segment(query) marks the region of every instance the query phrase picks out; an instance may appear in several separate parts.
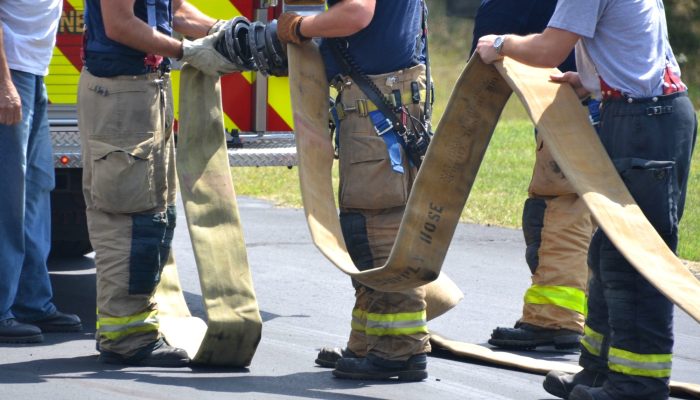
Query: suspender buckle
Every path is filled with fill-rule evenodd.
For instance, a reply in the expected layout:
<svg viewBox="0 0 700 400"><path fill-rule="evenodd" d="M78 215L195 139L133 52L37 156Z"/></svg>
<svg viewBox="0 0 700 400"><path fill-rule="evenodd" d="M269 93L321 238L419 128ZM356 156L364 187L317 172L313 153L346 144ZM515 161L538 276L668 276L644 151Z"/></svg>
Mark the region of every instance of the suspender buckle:
<svg viewBox="0 0 700 400"><path fill-rule="evenodd" d="M393 125L391 121L387 118L385 118L385 119L376 124L375 124L374 128L378 136L382 136L387 133L393 131Z"/></svg>

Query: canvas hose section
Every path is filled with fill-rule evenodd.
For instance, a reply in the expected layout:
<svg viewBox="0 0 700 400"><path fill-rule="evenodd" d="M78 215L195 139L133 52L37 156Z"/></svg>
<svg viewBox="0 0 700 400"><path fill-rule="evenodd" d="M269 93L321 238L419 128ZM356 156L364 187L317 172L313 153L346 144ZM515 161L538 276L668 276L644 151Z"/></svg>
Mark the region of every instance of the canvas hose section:
<svg viewBox="0 0 700 400"><path fill-rule="evenodd" d="M529 67L507 58L493 66L484 64L479 57L472 57L457 81L412 189L396 242L385 266L361 272L353 264L345 247L335 206L331 177L333 145L327 132L328 108L326 103L328 87L320 54L313 42L300 46L288 46L291 93L303 204L314 244L337 268L366 285L382 291L395 291L431 283L439 276L446 252L502 110L513 91L517 94L538 130L548 144L555 160L597 220L599 225L632 265L662 293L700 323L700 283L667 246L646 218L627 190L589 122L585 111L571 87L550 82L549 77L555 70ZM573 370L569 364L542 365L543 361L502 352L495 352L481 346L446 340L436 335L436 344L458 355L535 372L554 369ZM673 382L672 390L700 394L700 385Z"/></svg>

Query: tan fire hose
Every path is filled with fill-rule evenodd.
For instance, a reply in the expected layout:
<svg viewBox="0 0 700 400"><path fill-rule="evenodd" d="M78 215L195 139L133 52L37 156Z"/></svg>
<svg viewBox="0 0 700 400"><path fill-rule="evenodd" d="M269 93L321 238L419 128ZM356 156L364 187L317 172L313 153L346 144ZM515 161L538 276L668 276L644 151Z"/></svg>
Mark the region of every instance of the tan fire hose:
<svg viewBox="0 0 700 400"><path fill-rule="evenodd" d="M253 286L226 149L219 80L186 65L181 72L180 99L185 102L180 109L177 160L177 168L181 193L199 276L203 300L207 315L207 323L191 316L183 297L174 263L171 258L163 273L157 296L160 307L161 330L170 343L186 349L196 364L236 367L249 366L261 337L262 322Z"/></svg>
<svg viewBox="0 0 700 400"><path fill-rule="evenodd" d="M672 301L700 323L700 283L671 251L649 223L627 190L589 122L586 113L571 87L550 82L549 75L558 71L529 67L509 59L494 66L484 64L478 57L471 58L455 86L412 190L395 245L385 266L366 271L357 271L345 248L335 206L331 181L333 146L328 130L328 86L321 57L316 46L309 42L304 46L288 46L291 93L303 203L312 237L317 247L337 268L366 285L383 291L393 291L423 285L438 277L453 234L501 112L512 92L516 92L562 170L589 208L600 226L635 268ZM534 359L513 357L508 353L491 351L482 347L443 339L439 344L458 354L483 359L503 365L541 372L550 369L572 369L567 365L545 365ZM700 394L700 385L683 384L684 390Z"/></svg>

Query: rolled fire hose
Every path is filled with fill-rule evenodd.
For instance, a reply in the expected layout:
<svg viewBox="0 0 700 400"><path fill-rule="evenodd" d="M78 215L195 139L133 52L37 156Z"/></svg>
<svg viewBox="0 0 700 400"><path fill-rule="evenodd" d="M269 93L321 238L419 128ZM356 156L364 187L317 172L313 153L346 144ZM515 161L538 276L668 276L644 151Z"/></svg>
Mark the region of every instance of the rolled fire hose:
<svg viewBox="0 0 700 400"><path fill-rule="evenodd" d="M479 57L472 57L456 84L412 189L396 242L384 266L361 272L354 265L345 247L334 201L331 177L333 146L328 130L328 85L322 59L315 44L308 43L301 46L288 46L290 84L302 197L308 224L315 245L337 268L366 285L382 291L397 291L433 282L439 275L445 255L501 112L513 90L518 95L561 169L591 211L599 225L631 264L662 293L700 323L700 284L662 240L630 195L589 122L585 111L571 87L550 82L548 77L557 70L529 67L507 58L494 66L484 64ZM532 358L515 358L509 353L492 351L483 347L442 339L438 345L460 355L536 372L554 369L571 370L571 365L546 363ZM700 394L700 385L682 384L684 390Z"/></svg>

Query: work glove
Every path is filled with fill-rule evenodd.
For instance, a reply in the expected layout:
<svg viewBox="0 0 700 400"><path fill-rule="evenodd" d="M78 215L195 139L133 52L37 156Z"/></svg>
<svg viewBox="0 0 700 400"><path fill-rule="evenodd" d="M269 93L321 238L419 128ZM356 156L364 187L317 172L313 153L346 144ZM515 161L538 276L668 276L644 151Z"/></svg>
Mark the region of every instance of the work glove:
<svg viewBox="0 0 700 400"><path fill-rule="evenodd" d="M206 74L214 76L218 76L234 72L238 72L242 70L239 66L231 62L217 51L214 46L219 40L223 40L225 31L220 29L220 31L199 39L192 41L185 39L182 42L183 56L179 61L185 62L198 69Z"/></svg>
<svg viewBox="0 0 700 400"><path fill-rule="evenodd" d="M277 22L277 34L280 41L285 48L287 43L301 44L306 41L311 40L300 33L300 28L303 17L293 12L286 12L281 14Z"/></svg>
<svg viewBox="0 0 700 400"><path fill-rule="evenodd" d="M226 20L217 19L217 20L209 29L207 33L207 35L211 35L219 31L224 29L226 26L228 21Z"/></svg>

